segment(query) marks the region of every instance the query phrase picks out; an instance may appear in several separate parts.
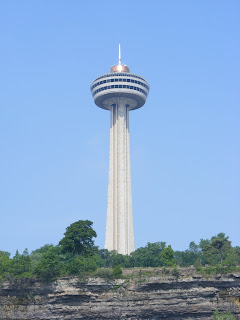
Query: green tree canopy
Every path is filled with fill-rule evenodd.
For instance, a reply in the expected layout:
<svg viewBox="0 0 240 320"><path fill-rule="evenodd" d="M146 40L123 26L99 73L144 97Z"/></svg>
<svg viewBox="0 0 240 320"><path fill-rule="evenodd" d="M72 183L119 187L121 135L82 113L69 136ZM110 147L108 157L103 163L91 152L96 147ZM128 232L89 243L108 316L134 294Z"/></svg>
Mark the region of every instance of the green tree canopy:
<svg viewBox="0 0 240 320"><path fill-rule="evenodd" d="M162 254L163 265L166 266L172 266L176 265L176 262L174 256L174 252L171 246L169 244L168 247L164 248L162 251L161 256Z"/></svg>
<svg viewBox="0 0 240 320"><path fill-rule="evenodd" d="M40 260L37 264L35 268L35 272L38 277L45 281L51 281L55 279L56 277L60 276L61 272L60 273L62 266L61 261L56 248L52 247L47 250L47 251L43 253Z"/></svg>
<svg viewBox="0 0 240 320"><path fill-rule="evenodd" d="M163 266L164 264L163 258L162 256L162 252L166 246L166 242L162 242L150 243L148 241L147 246L140 248L139 248L134 252L131 255L133 261L133 265L135 266L142 267L156 267Z"/></svg>
<svg viewBox="0 0 240 320"><path fill-rule="evenodd" d="M221 233L216 236L217 237L212 237L211 242L212 242L212 246L218 251L220 255L221 263L223 262L224 252L226 258L226 254L230 251L231 247L231 243L228 239L230 238L228 237L226 237L224 233Z"/></svg>
<svg viewBox="0 0 240 320"><path fill-rule="evenodd" d="M217 235L212 237L211 240L201 240L199 245L202 250L202 256L203 262L209 264L213 264L222 263L223 261L227 256L227 255L231 250L231 241L227 240L230 238L224 235L224 233L220 233Z"/></svg>
<svg viewBox="0 0 240 320"><path fill-rule="evenodd" d="M0 251L0 279L3 274L4 276L4 274L9 272L9 268L10 264L11 261L9 257L10 255L10 253L2 251Z"/></svg>
<svg viewBox="0 0 240 320"><path fill-rule="evenodd" d="M31 262L28 251L26 248L21 255L18 251L19 250L17 250L15 255L11 261L10 266L10 273L15 276L18 277L30 277L31 275Z"/></svg>
<svg viewBox="0 0 240 320"><path fill-rule="evenodd" d="M195 253L196 255L199 251L199 247L193 240L191 243L190 241L189 247L189 251Z"/></svg>
<svg viewBox="0 0 240 320"><path fill-rule="evenodd" d="M40 261L44 253L45 253L49 250L54 248L54 245L52 244L47 244L45 245L40 248L33 251L30 256L32 267L35 268L36 266Z"/></svg>
<svg viewBox="0 0 240 320"><path fill-rule="evenodd" d="M97 233L93 230L92 226L92 222L88 220L80 220L76 222L67 227L65 234L64 232L64 237L59 243L60 246L63 253L68 253L84 255L86 256L93 253L94 249L94 242L93 238L97 237Z"/></svg>
<svg viewBox="0 0 240 320"><path fill-rule="evenodd" d="M80 255L74 255L72 258L66 261L65 262L65 270L67 274L72 275L80 275L86 272L96 271L95 270L97 269L97 265L94 256L85 257Z"/></svg>

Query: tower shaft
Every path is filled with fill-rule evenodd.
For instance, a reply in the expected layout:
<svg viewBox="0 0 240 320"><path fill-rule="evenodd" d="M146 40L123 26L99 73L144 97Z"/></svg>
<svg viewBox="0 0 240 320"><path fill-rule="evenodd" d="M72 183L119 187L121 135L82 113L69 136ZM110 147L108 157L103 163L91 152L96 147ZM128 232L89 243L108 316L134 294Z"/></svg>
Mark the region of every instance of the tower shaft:
<svg viewBox="0 0 240 320"><path fill-rule="evenodd" d="M109 250L115 250L119 253L124 254L129 254L134 251L134 241L133 224L132 205L131 182L130 159L129 128L129 110L128 99L121 97L117 98L115 103L110 106L111 116L110 139L109 177L108 192L107 220L106 229L106 233L105 248Z"/></svg>

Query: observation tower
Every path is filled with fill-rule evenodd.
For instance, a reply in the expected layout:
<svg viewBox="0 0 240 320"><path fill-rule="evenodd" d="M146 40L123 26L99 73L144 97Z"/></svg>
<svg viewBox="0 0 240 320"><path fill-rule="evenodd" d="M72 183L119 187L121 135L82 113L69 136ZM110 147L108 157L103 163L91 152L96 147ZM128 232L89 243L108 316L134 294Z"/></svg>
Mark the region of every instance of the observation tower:
<svg viewBox="0 0 240 320"><path fill-rule="evenodd" d="M109 250L116 250L118 253L126 255L134 251L134 235L133 226L132 203L131 182L130 159L129 128L129 111L137 109L141 107L145 104L149 90L149 86L145 79L140 76L131 73L128 67L121 63L121 51L119 46L119 63L111 68L110 73L105 74L95 79L90 87L93 98L96 105L101 108L110 111L111 120L110 133L110 147L109 170L108 195L106 231L105 248Z"/></svg>

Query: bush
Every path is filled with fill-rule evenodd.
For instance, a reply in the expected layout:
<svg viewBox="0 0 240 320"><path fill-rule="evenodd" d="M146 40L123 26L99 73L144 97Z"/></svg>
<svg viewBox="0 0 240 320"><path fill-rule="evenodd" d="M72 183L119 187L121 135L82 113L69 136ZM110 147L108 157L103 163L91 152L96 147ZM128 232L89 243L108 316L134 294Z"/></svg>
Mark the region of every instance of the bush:
<svg viewBox="0 0 240 320"><path fill-rule="evenodd" d="M199 258L195 261L194 266L195 267L196 271L200 271L202 267L200 259Z"/></svg>
<svg viewBox="0 0 240 320"><path fill-rule="evenodd" d="M114 278L118 278L122 276L122 270L120 266L121 265L118 265L114 267L113 270L113 274Z"/></svg>
<svg viewBox="0 0 240 320"><path fill-rule="evenodd" d="M178 280L179 274L179 270L176 268L178 267L174 267L172 271L172 275L176 277Z"/></svg>
<svg viewBox="0 0 240 320"><path fill-rule="evenodd" d="M204 270L203 268L203 272L207 275L213 274L216 273L216 269L215 268L211 266L207 266L207 268L206 266Z"/></svg>
<svg viewBox="0 0 240 320"><path fill-rule="evenodd" d="M224 261L224 265L226 265L230 267L231 266L237 266L238 264L238 258L239 258L237 253L233 248L229 251L231 252L228 252L225 260Z"/></svg>
<svg viewBox="0 0 240 320"><path fill-rule="evenodd" d="M213 315L211 319L212 320L236 320L236 319L230 312L220 313L219 314L218 310L216 310Z"/></svg>
<svg viewBox="0 0 240 320"><path fill-rule="evenodd" d="M163 274L169 274L170 272L170 270L165 267L163 267L162 270Z"/></svg>
<svg viewBox="0 0 240 320"><path fill-rule="evenodd" d="M96 270L97 268L96 262L95 261L93 257L90 257L86 258L82 256L76 255L71 260L66 263L66 273L72 275L80 275L84 273L90 273Z"/></svg>
<svg viewBox="0 0 240 320"><path fill-rule="evenodd" d="M113 277L113 270L109 268L100 268L102 269L98 269L95 274L95 276L106 279L112 279Z"/></svg>
<svg viewBox="0 0 240 320"><path fill-rule="evenodd" d="M175 266L176 264L176 262L174 256L174 252L170 245L169 246L163 249L161 253L163 264L165 266Z"/></svg>
<svg viewBox="0 0 240 320"><path fill-rule="evenodd" d="M218 264L215 266L216 274L224 274L228 272L228 268L224 267L223 265Z"/></svg>

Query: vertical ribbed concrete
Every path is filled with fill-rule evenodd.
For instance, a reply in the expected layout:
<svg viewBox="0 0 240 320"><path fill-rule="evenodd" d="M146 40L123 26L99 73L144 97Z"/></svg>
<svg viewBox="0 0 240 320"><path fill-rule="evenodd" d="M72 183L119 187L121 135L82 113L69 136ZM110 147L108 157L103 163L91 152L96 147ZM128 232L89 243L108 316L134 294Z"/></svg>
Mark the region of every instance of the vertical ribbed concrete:
<svg viewBox="0 0 240 320"><path fill-rule="evenodd" d="M123 98L118 98L116 104L112 104L110 108L111 114L110 141L109 175L108 196L107 218L105 248L109 250L115 250L119 253L124 254L129 254L134 251L134 239L133 226L132 205L131 182L130 157L129 130L129 107L127 99Z"/></svg>

